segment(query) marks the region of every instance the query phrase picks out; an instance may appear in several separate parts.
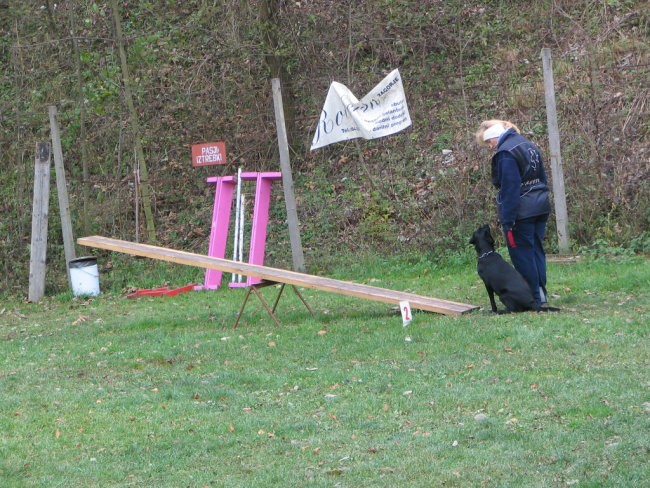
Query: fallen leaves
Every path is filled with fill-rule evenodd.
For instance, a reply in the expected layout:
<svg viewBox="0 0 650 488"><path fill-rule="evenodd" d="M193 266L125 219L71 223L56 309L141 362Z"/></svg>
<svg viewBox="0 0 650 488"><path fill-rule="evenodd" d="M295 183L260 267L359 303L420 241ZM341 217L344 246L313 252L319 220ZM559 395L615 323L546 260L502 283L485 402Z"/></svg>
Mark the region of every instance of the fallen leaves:
<svg viewBox="0 0 650 488"><path fill-rule="evenodd" d="M89 320L87 317L83 316L79 316L76 320L72 322L72 325L78 325Z"/></svg>

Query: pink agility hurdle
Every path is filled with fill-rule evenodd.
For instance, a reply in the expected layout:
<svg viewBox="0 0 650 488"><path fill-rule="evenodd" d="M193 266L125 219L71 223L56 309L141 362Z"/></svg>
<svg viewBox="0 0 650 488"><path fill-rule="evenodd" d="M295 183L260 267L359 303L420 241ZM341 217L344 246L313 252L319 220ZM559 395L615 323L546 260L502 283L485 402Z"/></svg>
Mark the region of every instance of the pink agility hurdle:
<svg viewBox="0 0 650 488"><path fill-rule="evenodd" d="M264 265L264 259L272 182L281 178L281 172L241 172L241 180L256 181L256 186L248 260L249 264ZM210 177L206 179L207 182L216 184L216 188L208 253L210 257L224 258L228 236L233 195L238 179L234 176L225 176L223 177ZM206 269L203 285L195 289L216 289L220 286L223 272L215 269ZM231 286L249 286L261 283L261 279L254 277L248 276L245 283L231 283Z"/></svg>

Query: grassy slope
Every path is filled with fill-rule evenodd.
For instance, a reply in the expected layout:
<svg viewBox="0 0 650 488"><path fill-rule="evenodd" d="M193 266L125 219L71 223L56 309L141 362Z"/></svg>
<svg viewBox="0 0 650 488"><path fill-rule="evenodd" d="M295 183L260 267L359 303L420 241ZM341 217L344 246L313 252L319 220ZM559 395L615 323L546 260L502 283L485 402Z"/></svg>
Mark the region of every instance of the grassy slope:
<svg viewBox="0 0 650 488"><path fill-rule="evenodd" d="M527 2L404 0L277 2L276 29L261 17L262 0L212 2L189 0L182 2L119 2L135 99L150 176L153 181L159 242L174 248L205 252L209 230L213 188L205 184L205 176L235 173L240 166L247 170L278 170L277 143L269 82L268 54L274 54L290 75L283 86L285 108L295 104L295 143L291 155L306 258L320 264L343 249L358 252L379 250L386 254L431 248L457 251L477 224L496 219L487 153L476 147L471 136L481 120L497 116L512 119L545 150L546 119L539 52L544 46L552 49L572 240L579 246L596 242L642 251L648 247L647 122L648 8L642 0L586 0ZM35 0L10 2L0 18L0 146L0 236L0 293L28 288L34 145L49 138L47 105L57 105L75 234L81 235L82 213L93 222L89 232L134 240L133 143L121 88L122 80L108 1L78 0L46 4ZM378 140L335 144L314 152L308 150L330 81L344 82L360 98L395 67L403 75L413 126L400 134ZM58 204L53 188L50 202L48 291L66 288ZM188 146L215 138L227 142L228 163L225 167L191 168ZM269 259L288 263L284 201L273 198ZM80 37L80 64L72 55L70 28ZM92 185L90 201L83 203L84 180ZM85 107L86 136L81 131L81 106ZM89 175L82 174L84 142ZM553 228L549 229L548 246L555 246Z"/></svg>
<svg viewBox="0 0 650 488"><path fill-rule="evenodd" d="M0 431L0 483L4 486L345 486L641 486L648 483L648 316L650 273L647 260L594 261L585 259L574 265L551 264L553 303L563 308L562 313L497 316L481 311L460 318L418 313L407 330L385 305L306 290L305 294L318 313L312 318L290 294L279 305L284 327L276 328L257 304L250 304L239 330L231 329L243 292L190 293L170 299L127 300L111 294L86 303L61 297L39 306L12 302L3 305L0 314ZM423 261L383 260L340 269L338 277L487 305L487 299L469 260L442 267Z"/></svg>

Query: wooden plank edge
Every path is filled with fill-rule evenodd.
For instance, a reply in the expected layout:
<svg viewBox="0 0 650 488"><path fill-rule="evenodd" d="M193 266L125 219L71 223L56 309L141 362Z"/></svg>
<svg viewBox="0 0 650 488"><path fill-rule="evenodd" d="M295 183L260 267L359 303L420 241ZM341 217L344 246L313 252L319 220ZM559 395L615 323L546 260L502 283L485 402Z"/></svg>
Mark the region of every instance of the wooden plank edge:
<svg viewBox="0 0 650 488"><path fill-rule="evenodd" d="M477 306L382 288L276 268L232 261L183 251L99 236L87 236L76 240L80 245L186 265L218 270L224 272L240 274L314 289L397 305L402 301L409 301L411 308L444 314L461 314L477 309Z"/></svg>

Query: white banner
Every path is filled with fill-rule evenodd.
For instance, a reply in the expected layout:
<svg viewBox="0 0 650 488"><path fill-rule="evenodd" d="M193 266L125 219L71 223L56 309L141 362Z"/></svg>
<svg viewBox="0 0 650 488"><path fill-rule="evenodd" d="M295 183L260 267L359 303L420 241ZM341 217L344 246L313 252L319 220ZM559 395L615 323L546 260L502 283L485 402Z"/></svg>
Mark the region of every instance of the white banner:
<svg viewBox="0 0 650 488"><path fill-rule="evenodd" d="M383 137L400 131L410 126L411 122L401 77L397 68L388 75L359 102L347 87L337 82L331 83L312 143L311 150L326 146L333 143L356 138L373 139Z"/></svg>

